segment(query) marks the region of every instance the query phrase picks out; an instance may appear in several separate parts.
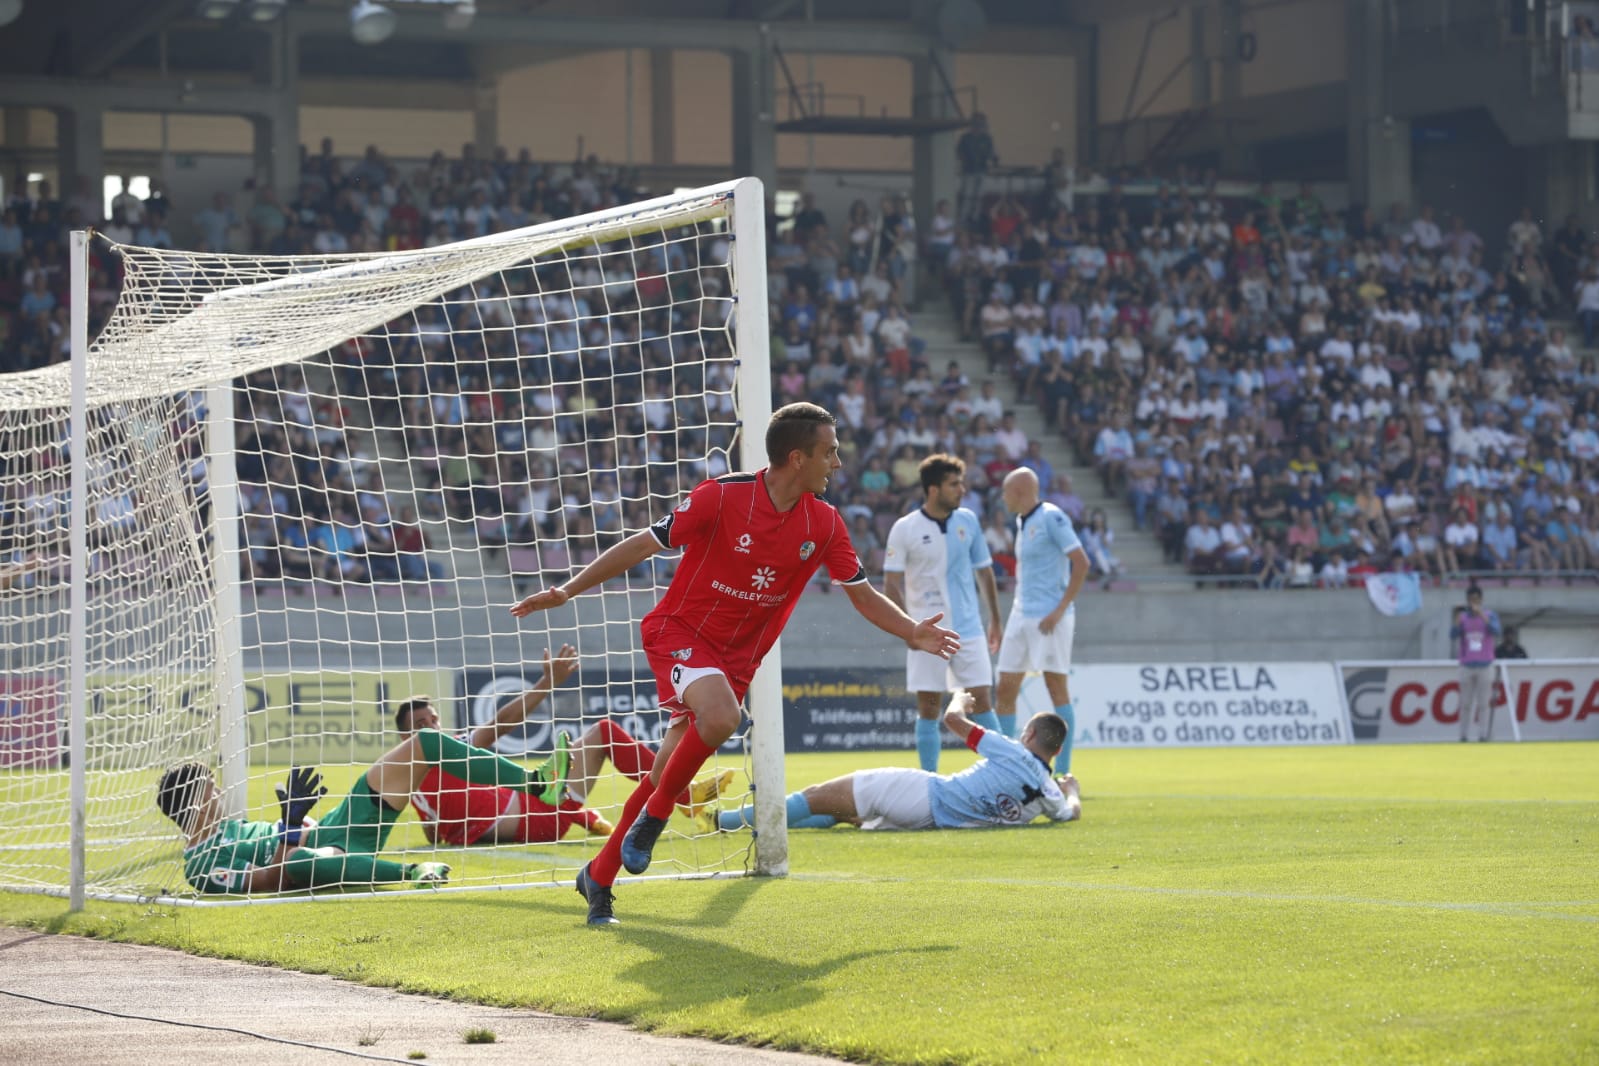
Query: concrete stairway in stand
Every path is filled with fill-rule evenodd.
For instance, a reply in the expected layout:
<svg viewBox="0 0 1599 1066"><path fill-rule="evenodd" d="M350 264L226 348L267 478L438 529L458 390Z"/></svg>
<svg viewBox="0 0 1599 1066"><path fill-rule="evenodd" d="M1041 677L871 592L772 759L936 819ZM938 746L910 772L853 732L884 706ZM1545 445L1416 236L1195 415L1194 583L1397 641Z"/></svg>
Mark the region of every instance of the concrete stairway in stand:
<svg viewBox="0 0 1599 1066"><path fill-rule="evenodd" d="M1159 541L1152 533L1134 531L1131 506L1124 500L1106 494L1095 468L1078 464L1065 438L1047 427L1040 407L1029 399L1017 402L1014 387L1001 370L990 374L986 357L977 343L961 341L952 310L942 302L924 301L913 318L913 333L926 344L925 355L936 381L951 361L956 362L973 385L974 396L985 380L994 379L997 393L1015 414L1017 425L1032 440L1042 441L1044 454L1057 473L1070 475L1075 492L1084 501L1084 515L1102 508L1115 535L1113 551L1120 561L1122 579L1137 582L1142 591L1177 590L1193 587L1184 579L1183 567L1165 561Z"/></svg>

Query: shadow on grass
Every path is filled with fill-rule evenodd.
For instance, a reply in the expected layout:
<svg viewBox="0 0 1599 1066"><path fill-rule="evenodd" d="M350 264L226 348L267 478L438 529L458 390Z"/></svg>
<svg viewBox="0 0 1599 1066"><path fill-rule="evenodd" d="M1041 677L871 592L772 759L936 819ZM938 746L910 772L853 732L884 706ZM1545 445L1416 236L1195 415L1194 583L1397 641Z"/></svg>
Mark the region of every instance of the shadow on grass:
<svg viewBox="0 0 1599 1066"><path fill-rule="evenodd" d="M610 937L648 951L654 956L617 971L617 978L649 990L648 1001L618 1002L610 1017L634 1018L640 1011L681 1010L743 1000L746 1014L763 1015L815 1003L829 994L819 979L858 961L881 956L955 951L955 945L903 945L847 952L808 962L773 957L739 947L724 936L695 936L680 930L723 929L734 921L758 892L777 886L771 878L750 878L724 883L707 895L698 913L688 917L658 916L641 909L633 917L623 910L621 926L590 932L598 951ZM585 913L581 899L574 897L571 904L538 893L537 898L520 900L476 900L481 904L525 910L530 907L553 914L570 914L574 923L582 923ZM619 893L639 886L623 884Z"/></svg>

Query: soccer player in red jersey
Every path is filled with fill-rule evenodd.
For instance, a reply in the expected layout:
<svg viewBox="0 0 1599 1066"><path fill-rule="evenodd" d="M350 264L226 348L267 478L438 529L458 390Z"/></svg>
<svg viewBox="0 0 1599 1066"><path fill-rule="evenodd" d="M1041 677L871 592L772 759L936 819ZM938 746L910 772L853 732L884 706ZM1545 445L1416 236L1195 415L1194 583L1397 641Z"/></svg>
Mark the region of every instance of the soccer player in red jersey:
<svg viewBox="0 0 1599 1066"><path fill-rule="evenodd" d="M635 874L644 872L678 794L740 723L740 704L761 660L779 636L807 582L823 564L863 617L909 646L948 658L960 648L957 634L938 625L941 613L916 622L868 583L841 515L821 498L830 475L840 467L834 417L818 405L796 402L774 412L766 433L767 468L757 472L732 474L700 483L676 509L647 529L615 545L562 585L534 593L511 609L517 618L562 605L573 596L624 573L664 549L683 548L683 556L665 596L641 623L642 644L657 681L660 704L675 712L653 769L626 801L616 829L598 855L578 875L577 888L589 904L589 925L615 925L612 885L622 865Z"/></svg>
<svg viewBox="0 0 1599 1066"><path fill-rule="evenodd" d="M547 795L535 796L511 788L471 784L436 767L429 771L410 798L428 839L455 846L496 843L550 843L561 839L574 825L596 835L609 835L615 828L597 812L584 807L589 790L608 760L624 775L636 781L647 775L654 763L656 753L607 718L588 728L566 753L563 733ZM502 737L519 727L529 713L577 669L576 648L564 644L553 660L546 650L542 677L531 688L499 709L493 721L456 735L457 739L476 748L489 749ZM440 727L440 717L427 696L413 696L396 707L395 724L402 736ZM692 817L732 782L732 770L697 780L676 799Z"/></svg>

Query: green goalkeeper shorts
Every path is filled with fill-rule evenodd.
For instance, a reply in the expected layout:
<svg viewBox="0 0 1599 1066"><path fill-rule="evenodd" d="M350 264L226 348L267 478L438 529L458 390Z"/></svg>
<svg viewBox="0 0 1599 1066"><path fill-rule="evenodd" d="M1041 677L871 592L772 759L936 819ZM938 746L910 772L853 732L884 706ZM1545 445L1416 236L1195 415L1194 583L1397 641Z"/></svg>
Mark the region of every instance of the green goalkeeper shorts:
<svg viewBox="0 0 1599 1066"><path fill-rule="evenodd" d="M393 825L400 813L389 808L372 791L363 775L345 798L313 829L304 834L301 847L314 849L336 847L348 854L377 854L383 849Z"/></svg>

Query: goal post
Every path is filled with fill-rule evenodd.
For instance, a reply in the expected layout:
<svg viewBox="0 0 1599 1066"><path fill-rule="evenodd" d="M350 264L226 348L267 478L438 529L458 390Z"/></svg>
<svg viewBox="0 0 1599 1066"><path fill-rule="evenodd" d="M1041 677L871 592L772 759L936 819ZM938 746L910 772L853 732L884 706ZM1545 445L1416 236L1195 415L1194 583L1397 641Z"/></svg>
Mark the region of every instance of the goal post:
<svg viewBox="0 0 1599 1066"><path fill-rule="evenodd" d="M326 819L376 758L405 741L393 714L403 700L428 699L449 734L489 725L541 675L544 651L575 644L579 667L496 743L498 775L523 775L552 753L563 731L580 752L569 790L540 808L520 793L486 819L470 811L430 836L411 813L382 828L376 845L315 882L357 895L413 890L414 863L449 863L451 889L567 883L595 849L665 727L637 627L664 590L677 557L667 552L559 610L517 621L508 609L531 588L556 584L600 552L669 511L703 477L762 466L771 405L763 186L750 178L436 247L363 255L244 256L100 245L124 273L121 293L100 336L88 340L89 234L73 234L73 362L0 378L0 632L7 654L0 759L0 887L83 898L202 901L179 829L156 807L156 782L175 765L197 763L218 787L215 826L276 821L274 790L292 765L320 767L331 793L313 814ZM673 818L651 876L787 872L780 655L775 647L748 694L751 720L689 797L755 805L756 833L720 834L687 817ZM450 795L445 754L412 761L418 804Z"/></svg>

